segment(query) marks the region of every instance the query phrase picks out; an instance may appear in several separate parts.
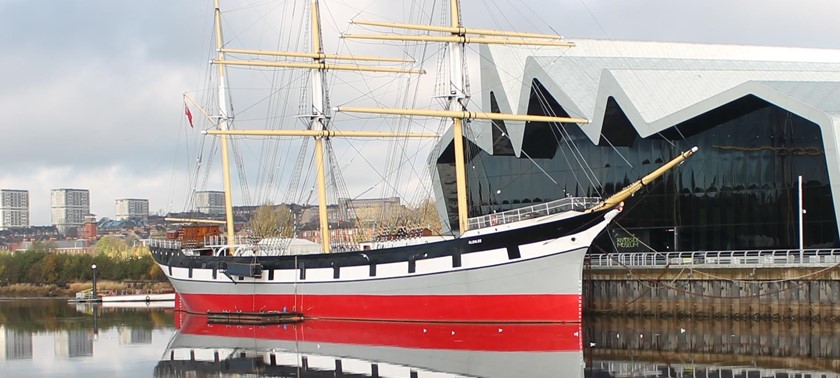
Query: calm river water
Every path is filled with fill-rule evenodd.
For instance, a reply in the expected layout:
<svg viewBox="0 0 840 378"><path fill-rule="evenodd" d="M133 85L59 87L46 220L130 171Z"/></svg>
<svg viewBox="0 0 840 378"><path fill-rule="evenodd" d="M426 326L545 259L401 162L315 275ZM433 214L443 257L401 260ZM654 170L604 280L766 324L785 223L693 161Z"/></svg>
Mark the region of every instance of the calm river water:
<svg viewBox="0 0 840 378"><path fill-rule="evenodd" d="M583 326L555 325L378 323L337 321L310 321L293 325L230 325L209 323L206 318L177 314L170 308L151 308L142 303L136 308L68 304L65 300L0 300L0 377L169 377L268 376L291 377L446 377L450 376L523 377L840 377L840 327L832 323L806 323L711 320L706 321L600 318L587 320Z"/></svg>

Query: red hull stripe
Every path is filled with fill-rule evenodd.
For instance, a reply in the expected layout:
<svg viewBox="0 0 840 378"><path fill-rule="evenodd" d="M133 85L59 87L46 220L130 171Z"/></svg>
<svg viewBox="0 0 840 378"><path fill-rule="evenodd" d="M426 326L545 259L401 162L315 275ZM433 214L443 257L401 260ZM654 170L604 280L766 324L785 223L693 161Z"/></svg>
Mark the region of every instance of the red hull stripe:
<svg viewBox="0 0 840 378"><path fill-rule="evenodd" d="M243 312L294 311L301 312L307 318L369 320L408 321L485 322L581 322L581 296L573 294L509 295L416 295L394 296L352 295L250 295L188 294L181 294L184 310L201 315L208 312Z"/></svg>
<svg viewBox="0 0 840 378"><path fill-rule="evenodd" d="M581 351L580 324L474 324L452 323L404 323L394 322L388 323L341 321L306 321L300 324L286 325L251 326L208 324L205 316L188 316L180 330L183 334L260 339L271 340L368 345L425 349L464 350L483 351Z"/></svg>

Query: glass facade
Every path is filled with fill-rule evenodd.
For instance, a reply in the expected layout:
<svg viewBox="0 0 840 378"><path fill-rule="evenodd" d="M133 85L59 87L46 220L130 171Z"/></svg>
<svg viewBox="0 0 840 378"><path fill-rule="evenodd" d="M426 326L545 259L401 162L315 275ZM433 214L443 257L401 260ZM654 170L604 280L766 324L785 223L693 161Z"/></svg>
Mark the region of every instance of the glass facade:
<svg viewBox="0 0 840 378"><path fill-rule="evenodd" d="M513 156L504 123L494 124L495 156L468 143L467 166L470 217L552 200L565 196L609 196L692 146L699 146L699 153L625 202L625 210L597 241L592 252L633 251L780 249L799 248L797 176L803 176L804 196L804 243L807 248L838 246L838 233L821 132L817 125L790 112L752 96L747 96L662 132L643 138L636 132L614 100L609 100L601 139L597 145L586 137L578 125L527 124L522 157ZM451 144L437 162L451 225L456 211ZM566 112L535 81L529 113L562 115Z"/></svg>

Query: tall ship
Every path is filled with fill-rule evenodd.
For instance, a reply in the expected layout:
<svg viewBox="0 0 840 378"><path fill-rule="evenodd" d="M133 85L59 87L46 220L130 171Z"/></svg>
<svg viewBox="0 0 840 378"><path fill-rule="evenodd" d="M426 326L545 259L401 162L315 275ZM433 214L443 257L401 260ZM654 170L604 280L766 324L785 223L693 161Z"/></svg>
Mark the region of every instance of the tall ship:
<svg viewBox="0 0 840 378"><path fill-rule="evenodd" d="M150 241L151 255L171 282L178 295L176 307L188 313L213 316L230 315L257 317L291 313L304 319L433 322L580 323L582 314L582 268L585 254L596 236L620 213L625 199L694 153L694 147L608 198L568 197L505 211L469 216L467 184L465 161L465 134L473 121L493 125L497 121L549 122L558 127L586 123L586 119L476 111L469 108L469 87L465 68L467 44L507 44L560 47L573 45L553 35L464 28L458 0L450 0L446 14L449 23L441 26L353 20L353 24L369 29L411 32L403 34L344 34L343 39L443 44L447 61L443 63L446 79L436 96L442 104L441 110L342 106L330 108L328 71L382 72L395 75L419 75L422 69L385 67L357 62L391 62L390 58L324 53L319 1L313 0L308 4L309 30L305 30L310 52L269 51L231 48L223 36L220 0L215 0L215 39L217 56L212 60L218 76L218 112L202 111L213 124L203 132L219 139L224 187L225 219L216 223L187 219L175 219L187 224L164 240ZM345 138L433 138L453 134L454 186L457 190L457 222L447 232L381 238L343 243L331 242L327 190L330 174L325 174L331 140ZM229 143L234 138L300 138L314 142L314 166L321 253L298 253L286 239L245 240L234 234ZM234 127L227 80L229 66L306 70L310 97L300 130L245 130ZM345 115L380 121L390 117L431 118L446 121L447 131L440 133L418 132L403 128L395 131L348 130L332 126L335 118ZM234 59L237 55L272 59ZM360 92L372 86L362 81Z"/></svg>

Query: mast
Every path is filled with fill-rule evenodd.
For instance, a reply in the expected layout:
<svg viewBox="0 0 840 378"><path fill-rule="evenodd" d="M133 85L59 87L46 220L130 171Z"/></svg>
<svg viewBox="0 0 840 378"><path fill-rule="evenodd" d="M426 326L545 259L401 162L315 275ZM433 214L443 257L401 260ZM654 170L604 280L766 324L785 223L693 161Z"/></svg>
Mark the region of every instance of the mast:
<svg viewBox="0 0 840 378"><path fill-rule="evenodd" d="M463 118L453 118L453 137L455 160L457 205L459 225L459 231L462 235L468 228L468 219L467 196L463 135ZM450 78L448 105L448 110L465 110L469 98L465 88L463 62L465 42L449 42L447 46L449 54ZM451 27L456 28L461 27L458 5L458 0L450 0L450 19Z"/></svg>
<svg viewBox="0 0 840 378"><path fill-rule="evenodd" d="M325 61L320 32L320 17L318 11L319 7L318 0L312 0L310 4L311 20L310 24L311 30L311 50L317 55L312 59L319 67L311 70L310 78L311 82L312 107L310 117L309 130L327 130L329 118L325 111L325 107L327 95L324 83L325 77L325 70L324 66ZM315 141L315 147L316 179L318 191L319 211L319 225L321 237L322 250L325 254L330 252L330 236L328 224L328 217L326 191L325 166L323 157L324 151L324 136L316 136Z"/></svg>
<svg viewBox="0 0 840 378"><path fill-rule="evenodd" d="M225 199L225 211L226 217L225 221L228 244L232 250L234 242L234 229L230 173L229 152L229 139L227 135L222 135L220 140L223 170L223 187ZM219 128L222 130L229 130L232 120L228 113L227 93L226 68L224 65L218 65L218 70L219 86L218 90L219 112ZM220 0L214 0L214 8L215 28L217 55L217 60L224 60L223 43L221 24Z"/></svg>

